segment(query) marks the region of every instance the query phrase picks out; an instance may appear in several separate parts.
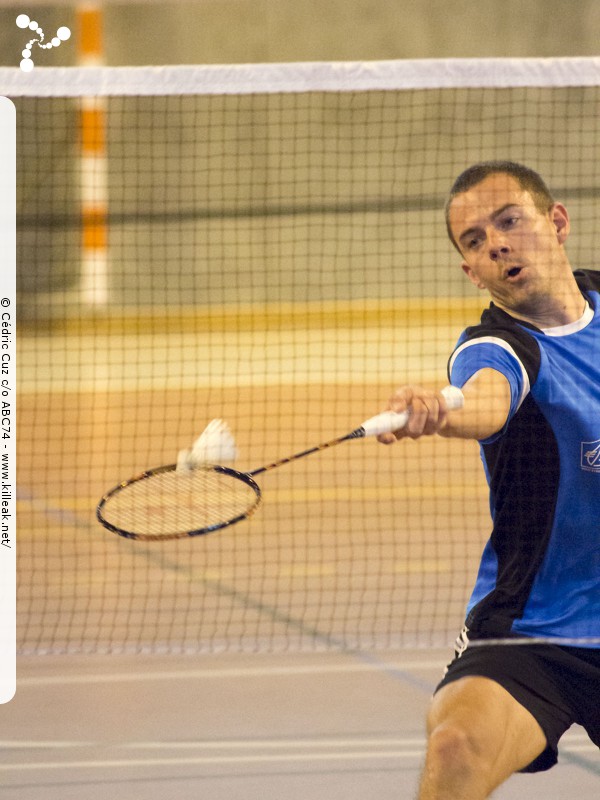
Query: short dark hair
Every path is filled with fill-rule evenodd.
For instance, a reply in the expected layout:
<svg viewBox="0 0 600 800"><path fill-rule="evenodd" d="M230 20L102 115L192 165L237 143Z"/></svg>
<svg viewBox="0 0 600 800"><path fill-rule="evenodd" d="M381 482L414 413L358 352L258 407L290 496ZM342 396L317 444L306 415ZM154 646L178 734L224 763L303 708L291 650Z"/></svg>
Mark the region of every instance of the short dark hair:
<svg viewBox="0 0 600 800"><path fill-rule="evenodd" d="M455 247L460 253L460 248L455 240L450 227L449 220L450 205L456 196L465 192L480 183L491 174L501 173L514 177L522 189L529 192L537 209L542 213L547 213L555 202L553 197L541 176L532 169L518 163L507 160L491 160L477 163L463 171L454 182L445 205L445 217L448 236Z"/></svg>

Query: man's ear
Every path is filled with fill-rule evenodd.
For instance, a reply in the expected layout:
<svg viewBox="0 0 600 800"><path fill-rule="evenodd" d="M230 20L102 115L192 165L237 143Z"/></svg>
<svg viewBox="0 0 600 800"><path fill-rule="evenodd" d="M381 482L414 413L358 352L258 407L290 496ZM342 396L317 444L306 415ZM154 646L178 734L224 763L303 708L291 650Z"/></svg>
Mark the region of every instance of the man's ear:
<svg viewBox="0 0 600 800"><path fill-rule="evenodd" d="M486 288L484 284L478 276L474 272L467 262L463 261L461 264L462 269L469 279L478 289L482 290Z"/></svg>
<svg viewBox="0 0 600 800"><path fill-rule="evenodd" d="M555 203L550 210L550 218L557 232L557 237L560 244L564 244L570 232L570 219L566 208L561 203Z"/></svg>

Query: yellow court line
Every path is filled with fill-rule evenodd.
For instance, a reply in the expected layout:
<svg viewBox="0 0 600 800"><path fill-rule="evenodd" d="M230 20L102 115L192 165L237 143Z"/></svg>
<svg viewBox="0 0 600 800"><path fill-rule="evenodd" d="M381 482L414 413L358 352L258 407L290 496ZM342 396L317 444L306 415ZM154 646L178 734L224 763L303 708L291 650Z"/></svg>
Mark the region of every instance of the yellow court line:
<svg viewBox="0 0 600 800"><path fill-rule="evenodd" d="M58 305L42 324L37 316L35 323L24 321L19 328L23 332L45 330L51 334L84 335L129 335L144 334L150 331L156 334L273 330L277 331L302 328L370 327L374 326L406 324L415 325L467 324L478 316L485 306L480 297L450 297L400 298L382 301L366 299L343 301L291 302L279 303L244 303L208 306L181 306L177 308L137 307L89 311L75 303ZM65 312L69 307L73 309L70 314Z"/></svg>
<svg viewBox="0 0 600 800"><path fill-rule="evenodd" d="M360 486L350 486L263 490L263 498L271 503L279 503L348 502L403 500L421 500L441 498L470 498L485 499L487 495L486 486L444 483L436 485L423 485L413 486L391 485L370 487ZM46 508L54 510L82 511L95 509L100 497L66 497L54 496L48 498L22 499L17 501L17 509L23 511L33 508L42 511Z"/></svg>
<svg viewBox="0 0 600 800"><path fill-rule="evenodd" d="M362 502L398 500L420 500L442 498L448 498L481 497L486 495L479 490L467 485L419 485L421 486L328 487L311 489L265 490L263 494L266 501L281 503L345 502Z"/></svg>
<svg viewBox="0 0 600 800"><path fill-rule="evenodd" d="M376 573L370 574L363 570L354 568L348 573L348 563L324 562L311 561L262 565L260 572L260 580L268 579L327 578L336 577L341 579L351 577L353 581L364 577L376 582L384 575L421 575L448 574L457 568L448 558L413 558L391 561ZM84 586L88 587L97 586L105 590L109 582L105 573L95 572L86 573L79 570L65 570L55 579L50 578L44 583L47 588L65 589ZM227 568L208 568L201 570L195 570L185 577L189 580L212 583L223 582L233 584L237 581L245 581L255 575L255 570L250 574L247 570ZM161 584L165 587L169 582L169 576L161 577ZM173 583L180 583L180 576L173 574L171 578ZM114 585L120 584L120 579L114 578Z"/></svg>

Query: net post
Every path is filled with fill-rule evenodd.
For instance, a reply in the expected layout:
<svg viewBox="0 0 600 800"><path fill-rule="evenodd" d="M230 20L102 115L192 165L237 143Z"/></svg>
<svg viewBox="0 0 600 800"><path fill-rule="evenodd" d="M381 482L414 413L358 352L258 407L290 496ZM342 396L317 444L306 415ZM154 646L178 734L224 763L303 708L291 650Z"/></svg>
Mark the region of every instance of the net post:
<svg viewBox="0 0 600 800"><path fill-rule="evenodd" d="M107 97L83 96L78 102L80 145L80 209L82 225L81 250L80 297L83 305L95 307L105 306L108 301L108 235L107 224L108 202L108 170L106 144L106 125ZM88 67L95 67L104 65L102 30L102 13L99 3L80 3L77 9L78 31L78 65Z"/></svg>

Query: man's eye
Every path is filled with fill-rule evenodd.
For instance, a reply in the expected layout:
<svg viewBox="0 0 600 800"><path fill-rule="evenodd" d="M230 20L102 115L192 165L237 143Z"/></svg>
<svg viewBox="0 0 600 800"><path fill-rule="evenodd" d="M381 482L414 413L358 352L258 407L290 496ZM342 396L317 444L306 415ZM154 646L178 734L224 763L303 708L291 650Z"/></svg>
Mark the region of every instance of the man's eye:
<svg viewBox="0 0 600 800"><path fill-rule="evenodd" d="M519 218L516 216L512 216L505 219L502 224L504 228L509 228L513 226L518 222Z"/></svg>

